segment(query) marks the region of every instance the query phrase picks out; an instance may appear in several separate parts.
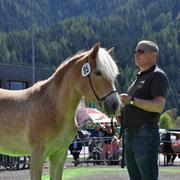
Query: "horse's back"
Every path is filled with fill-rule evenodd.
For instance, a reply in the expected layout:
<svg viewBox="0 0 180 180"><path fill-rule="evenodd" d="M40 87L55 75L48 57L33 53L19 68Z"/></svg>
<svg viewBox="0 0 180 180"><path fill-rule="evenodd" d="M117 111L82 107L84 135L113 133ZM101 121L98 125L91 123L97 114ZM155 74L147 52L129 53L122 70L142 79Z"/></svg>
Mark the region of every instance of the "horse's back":
<svg viewBox="0 0 180 180"><path fill-rule="evenodd" d="M15 116L21 116L21 118L23 114L27 113L27 109L29 109L25 106L28 106L28 91L23 90L17 91L8 90L0 89L0 111L1 109L0 117L0 121L5 118L13 119L17 117Z"/></svg>

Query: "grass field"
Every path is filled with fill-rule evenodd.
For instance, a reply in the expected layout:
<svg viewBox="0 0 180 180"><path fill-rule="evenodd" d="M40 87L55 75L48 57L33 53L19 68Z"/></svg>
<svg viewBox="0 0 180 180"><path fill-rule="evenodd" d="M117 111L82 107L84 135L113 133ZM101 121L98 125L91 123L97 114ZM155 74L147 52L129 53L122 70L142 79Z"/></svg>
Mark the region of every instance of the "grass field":
<svg viewBox="0 0 180 180"><path fill-rule="evenodd" d="M125 171L128 169L120 169L104 168L81 168L77 169L65 169L63 172L63 180L73 179L78 178L78 176L84 177L82 176L88 177L86 176L91 176L92 173L96 173L97 177L99 173L100 174L105 172L103 171L113 171L115 174L115 172L119 173L119 171ZM43 180L49 180L49 176L45 176L44 175Z"/></svg>
<svg viewBox="0 0 180 180"><path fill-rule="evenodd" d="M63 180L76 179L78 179L78 177L82 177L80 178L91 176L92 174L96 174L97 176L97 177L102 175L103 173L105 176L108 175L110 172L110 174L114 173L112 174L119 174L124 171L127 171L126 167L125 169L117 168L113 169L115 168L80 168L78 169L65 169L63 172ZM180 173L180 169L161 169L158 171L163 172L165 172ZM49 176L45 176L44 175L43 180L49 180Z"/></svg>

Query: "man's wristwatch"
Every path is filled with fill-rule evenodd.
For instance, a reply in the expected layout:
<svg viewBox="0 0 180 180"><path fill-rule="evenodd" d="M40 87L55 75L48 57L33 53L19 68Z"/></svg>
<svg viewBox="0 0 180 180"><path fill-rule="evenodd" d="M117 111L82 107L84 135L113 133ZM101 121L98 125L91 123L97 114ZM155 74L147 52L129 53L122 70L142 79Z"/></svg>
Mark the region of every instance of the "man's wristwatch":
<svg viewBox="0 0 180 180"><path fill-rule="evenodd" d="M134 97L133 95L129 103L129 104L134 105Z"/></svg>

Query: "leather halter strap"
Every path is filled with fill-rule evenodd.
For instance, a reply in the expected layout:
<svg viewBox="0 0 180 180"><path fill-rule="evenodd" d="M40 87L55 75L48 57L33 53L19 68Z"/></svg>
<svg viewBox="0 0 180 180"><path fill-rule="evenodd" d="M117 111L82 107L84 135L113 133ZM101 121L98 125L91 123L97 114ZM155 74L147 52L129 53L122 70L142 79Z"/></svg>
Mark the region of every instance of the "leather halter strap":
<svg viewBox="0 0 180 180"><path fill-rule="evenodd" d="M99 98L99 97L95 91L94 87L93 86L90 75L90 72L88 75L89 82L92 90L98 102L102 102L103 101L110 95L116 92L118 91L116 90L111 92L104 96L105 97ZM86 63L88 63L88 56L86 59Z"/></svg>

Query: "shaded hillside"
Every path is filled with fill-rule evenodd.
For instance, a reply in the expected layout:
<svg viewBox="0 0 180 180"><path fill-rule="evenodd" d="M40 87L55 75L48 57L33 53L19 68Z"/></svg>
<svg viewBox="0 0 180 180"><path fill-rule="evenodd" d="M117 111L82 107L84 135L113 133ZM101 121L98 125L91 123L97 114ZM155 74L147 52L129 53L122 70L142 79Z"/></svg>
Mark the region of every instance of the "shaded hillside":
<svg viewBox="0 0 180 180"><path fill-rule="evenodd" d="M0 31L10 32L14 30L18 31L30 28L32 24L32 19L34 19L35 24L38 26L42 26L43 28L48 27L54 25L59 21L69 18L74 17L78 17L82 16L91 17L93 16L100 17L108 16L114 14L118 14L119 9L118 8L127 2L124 0L114 0L110 1L96 0L0 0ZM33 18L31 17L33 13Z"/></svg>
<svg viewBox="0 0 180 180"><path fill-rule="evenodd" d="M156 19L162 13L171 12L174 19L176 18L179 12L180 6L179 0L130 0L113 0L109 1L99 0L0 0L0 31L9 32L14 30L18 31L30 28L33 20L36 25L45 28L54 25L58 22L72 17L95 17L99 18L113 16L119 16L123 17L124 22L128 20L128 23L135 23L141 26L142 20L150 21L155 20L152 28L157 30L162 25L163 21L159 23ZM138 13L138 18L134 19L137 17L134 13Z"/></svg>
<svg viewBox="0 0 180 180"><path fill-rule="evenodd" d="M37 0L34 4L35 34L35 51L36 67L55 68L68 57L73 55L81 49L90 49L95 43L100 42L102 46L108 48L115 47L114 57L117 62L121 73L118 79L117 87L119 92L124 92L135 77L135 74L138 70L134 63L133 51L138 41L142 39L150 39L154 41L159 45L160 53L158 61L158 65L164 69L168 76L170 83L170 87L168 93L168 99L166 109L175 108L180 109L180 46L180 0L119 0L106 1L98 0L87 1L79 0L68 0L64 1L52 0ZM0 62L5 63L27 65L31 65L31 29L19 32L15 31L7 33L0 33ZM8 0L6 1L0 0L0 9L4 8L0 18L2 18L0 28L10 27L7 31L16 30L13 25L21 29L29 28L31 9L31 1L15 0ZM12 13L19 12L17 17ZM7 23L4 18L7 15ZM11 22L12 26L6 25Z"/></svg>

